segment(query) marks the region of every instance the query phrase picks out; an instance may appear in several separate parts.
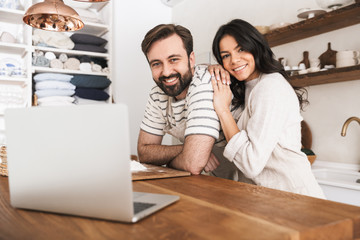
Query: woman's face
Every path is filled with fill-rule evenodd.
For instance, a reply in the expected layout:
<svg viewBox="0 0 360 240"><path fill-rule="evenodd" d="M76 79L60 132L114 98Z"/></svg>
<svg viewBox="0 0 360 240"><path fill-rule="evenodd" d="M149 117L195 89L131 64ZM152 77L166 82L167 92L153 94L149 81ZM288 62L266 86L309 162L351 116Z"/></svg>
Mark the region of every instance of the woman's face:
<svg viewBox="0 0 360 240"><path fill-rule="evenodd" d="M242 50L241 46L239 46L234 37L229 35L225 35L219 42L220 55L223 62L223 67L233 76L240 81L248 81L257 78L259 75L258 71L255 68L255 61L253 55L250 53Z"/></svg>

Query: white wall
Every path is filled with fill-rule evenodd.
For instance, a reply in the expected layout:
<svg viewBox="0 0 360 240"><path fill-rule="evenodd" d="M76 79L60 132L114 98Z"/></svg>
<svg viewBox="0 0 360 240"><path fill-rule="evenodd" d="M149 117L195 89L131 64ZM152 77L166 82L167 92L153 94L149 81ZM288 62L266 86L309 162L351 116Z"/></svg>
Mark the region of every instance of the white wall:
<svg viewBox="0 0 360 240"><path fill-rule="evenodd" d="M346 82L312 86L308 88L310 104L303 113L304 118L308 123L313 133L313 150L317 155L317 159L327 161L350 163L360 164L360 126L354 122L350 124L346 138L340 137L341 126L347 118L353 116L360 117L360 80ZM297 10L305 7L318 8L315 0L290 1L286 0L257 0L256 5L252 2L233 0L185 0L173 8L172 17L173 22L188 27L194 35L194 49L199 57L211 51L212 40L219 26L235 18L241 18L255 25L269 25L280 22L294 23L298 21L297 16ZM291 65L297 65L302 59L302 51L309 51L310 58L317 57L327 50L327 42L331 42L333 50L360 49L359 35L360 31L360 24L350 27L272 48L277 58L286 57Z"/></svg>
<svg viewBox="0 0 360 240"><path fill-rule="evenodd" d="M169 23L171 20L171 8L162 4L160 0L138 0L136 1L114 0L114 12L113 21L114 35L113 33L114 49L113 66L115 79L113 81L114 98L116 102L126 103L129 109L130 125L130 130L131 154L137 154L136 145L139 128L143 115L149 91L154 84L147 61L141 50L141 43L147 31L156 25L162 23Z"/></svg>

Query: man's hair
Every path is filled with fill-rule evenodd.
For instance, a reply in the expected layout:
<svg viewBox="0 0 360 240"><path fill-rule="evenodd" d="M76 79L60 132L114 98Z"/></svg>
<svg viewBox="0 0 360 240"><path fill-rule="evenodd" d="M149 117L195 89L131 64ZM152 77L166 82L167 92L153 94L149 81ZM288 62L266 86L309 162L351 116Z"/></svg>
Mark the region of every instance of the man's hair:
<svg viewBox="0 0 360 240"><path fill-rule="evenodd" d="M186 28L180 25L168 24L161 24L154 27L154 28L147 32L141 44L142 50L146 57L148 52L151 48L152 44L159 40L161 40L169 37L174 34L178 35L181 38L185 48L188 55L189 57L193 49L193 39L190 31Z"/></svg>

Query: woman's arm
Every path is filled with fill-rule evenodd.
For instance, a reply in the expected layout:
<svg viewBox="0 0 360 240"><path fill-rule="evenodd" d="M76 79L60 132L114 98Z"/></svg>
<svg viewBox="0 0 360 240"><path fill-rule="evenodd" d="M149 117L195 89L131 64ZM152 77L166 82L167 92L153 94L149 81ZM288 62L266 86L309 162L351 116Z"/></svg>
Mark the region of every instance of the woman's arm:
<svg viewBox="0 0 360 240"><path fill-rule="evenodd" d="M226 139L228 141L236 134L240 131L231 113L230 108L232 97L232 93L229 85L228 84L224 84L213 77L212 78L212 84L214 92L213 102L215 110L219 118L221 125L223 131Z"/></svg>

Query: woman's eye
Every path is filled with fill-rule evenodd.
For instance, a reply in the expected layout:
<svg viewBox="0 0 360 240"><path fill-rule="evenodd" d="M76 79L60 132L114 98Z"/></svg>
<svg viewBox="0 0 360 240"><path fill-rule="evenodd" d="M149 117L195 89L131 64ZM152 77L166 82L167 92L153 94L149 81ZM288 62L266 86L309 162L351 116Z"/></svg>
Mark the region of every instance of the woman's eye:
<svg viewBox="0 0 360 240"><path fill-rule="evenodd" d="M223 59L224 59L230 56L228 55L230 54L225 54L220 57Z"/></svg>
<svg viewBox="0 0 360 240"><path fill-rule="evenodd" d="M244 51L241 47L240 49L239 47L238 52L243 52Z"/></svg>

